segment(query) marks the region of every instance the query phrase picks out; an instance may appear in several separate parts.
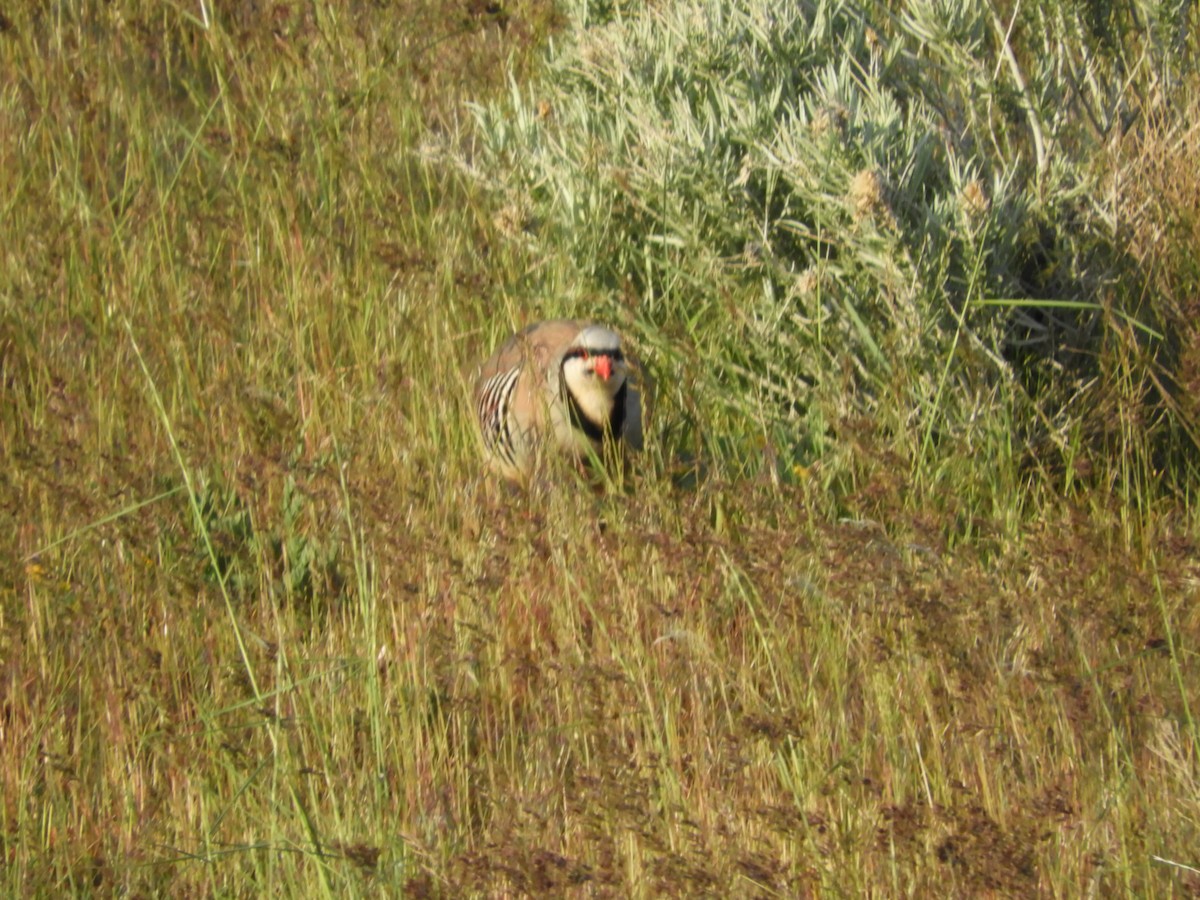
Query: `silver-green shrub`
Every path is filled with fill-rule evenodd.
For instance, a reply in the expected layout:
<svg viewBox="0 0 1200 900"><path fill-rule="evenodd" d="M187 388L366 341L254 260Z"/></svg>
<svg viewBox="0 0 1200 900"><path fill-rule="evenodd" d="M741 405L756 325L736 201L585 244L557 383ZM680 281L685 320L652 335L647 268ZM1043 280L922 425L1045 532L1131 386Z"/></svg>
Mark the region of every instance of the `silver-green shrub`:
<svg viewBox="0 0 1200 900"><path fill-rule="evenodd" d="M569 22L550 50L544 75L530 87L514 87L507 102L477 109L482 151L472 167L503 193L502 227L606 298L610 309L570 309L613 318L637 332L675 385L687 385L679 407L704 421L703 434L783 436L797 462L818 449L828 424L888 408L887 427L914 437L911 447L986 426L998 407L1015 402L1013 348L1045 338L1044 322L1028 312L1028 299L1043 298L1045 269L1056 269L1055 291L1070 285L1105 226L1080 134L1085 107L1094 133L1114 127L1125 99L1110 87L1121 76L1117 63L1104 68L1085 54L1089 34L1067 5L1044 6L1008 22L985 0L923 0L891 4L838 0L666 0L646 2L564 3ZM1064 242L1046 236L1069 221L1077 232ZM1035 41L1018 30L1042 28Z"/></svg>

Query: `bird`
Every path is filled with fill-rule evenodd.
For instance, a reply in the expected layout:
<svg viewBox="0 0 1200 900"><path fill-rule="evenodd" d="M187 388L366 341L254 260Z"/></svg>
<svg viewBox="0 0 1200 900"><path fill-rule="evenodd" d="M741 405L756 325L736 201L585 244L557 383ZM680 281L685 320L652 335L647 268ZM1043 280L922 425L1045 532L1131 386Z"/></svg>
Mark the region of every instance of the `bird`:
<svg viewBox="0 0 1200 900"><path fill-rule="evenodd" d="M642 397L634 376L641 371L636 361L626 355L619 335L607 326L583 320L555 319L535 322L509 338L480 366L474 386L475 409L488 468L512 482L528 478L545 451L557 450L580 462L604 457L605 446L642 450Z"/></svg>

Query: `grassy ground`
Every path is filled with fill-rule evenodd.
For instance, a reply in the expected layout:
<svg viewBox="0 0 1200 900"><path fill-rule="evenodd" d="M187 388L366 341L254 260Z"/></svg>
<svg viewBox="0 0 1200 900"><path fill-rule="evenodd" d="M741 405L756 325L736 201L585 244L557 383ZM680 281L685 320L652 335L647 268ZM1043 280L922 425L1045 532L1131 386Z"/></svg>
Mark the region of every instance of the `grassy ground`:
<svg viewBox="0 0 1200 900"><path fill-rule="evenodd" d="M1101 488L1060 497L1014 482L1010 511L985 520L925 494L867 425L844 432L827 468L853 457L835 506L817 478L679 484L656 456L635 491L596 497L570 482L517 496L479 478L460 374L514 326L547 313L587 311L521 292L540 261L500 238L495 210L425 149L458 134L464 99L496 95L559 24L548 0L494 4L407 0L395 8L233 4L205 28L205 4L130 3L62 5L0 16L0 883L5 894L246 895L1004 895L1193 896L1200 888L1200 769L1197 724L1200 563L1195 512L1184 500L1131 504Z"/></svg>

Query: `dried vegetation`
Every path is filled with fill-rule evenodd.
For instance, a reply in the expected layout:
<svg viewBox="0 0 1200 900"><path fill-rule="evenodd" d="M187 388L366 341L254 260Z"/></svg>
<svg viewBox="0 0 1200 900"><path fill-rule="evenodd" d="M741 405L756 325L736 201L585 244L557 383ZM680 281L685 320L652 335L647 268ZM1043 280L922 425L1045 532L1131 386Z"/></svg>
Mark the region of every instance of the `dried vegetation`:
<svg viewBox="0 0 1200 900"><path fill-rule="evenodd" d="M562 22L549 3L227 4L164 5L134 1L21 10L0 18L0 676L0 884L5 894L460 896L1192 895L1200 891L1200 762L1197 739L1200 555L1192 500L1117 479L1100 454L1089 479L996 474L990 515L972 501L970 449L942 444L940 462L912 465L886 427L847 415L818 462L783 471L768 440L757 473L734 479L720 460L652 457L635 484L597 496L570 481L515 495L480 481L463 410L462 368L546 297L526 294L558 263L503 234L493 200L430 157L431 135L462 137L460 101L503 91L509 63L525 78L538 47ZM1195 144L1182 125L1168 124L1113 147L1134 256L1180 313L1170 394L1188 422L1194 343ZM704 417L667 391L661 439L672 440L672 418Z"/></svg>

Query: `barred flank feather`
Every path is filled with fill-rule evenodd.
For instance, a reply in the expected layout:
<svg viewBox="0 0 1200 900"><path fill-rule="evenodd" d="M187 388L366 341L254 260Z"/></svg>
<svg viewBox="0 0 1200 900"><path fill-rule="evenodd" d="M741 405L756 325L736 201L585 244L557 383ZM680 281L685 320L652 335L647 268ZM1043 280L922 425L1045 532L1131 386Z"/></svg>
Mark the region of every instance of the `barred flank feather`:
<svg viewBox="0 0 1200 900"><path fill-rule="evenodd" d="M511 427L510 406L521 368L515 367L505 372L495 375L484 382L478 394L478 413L486 450L499 456L509 465L516 465L515 447Z"/></svg>

